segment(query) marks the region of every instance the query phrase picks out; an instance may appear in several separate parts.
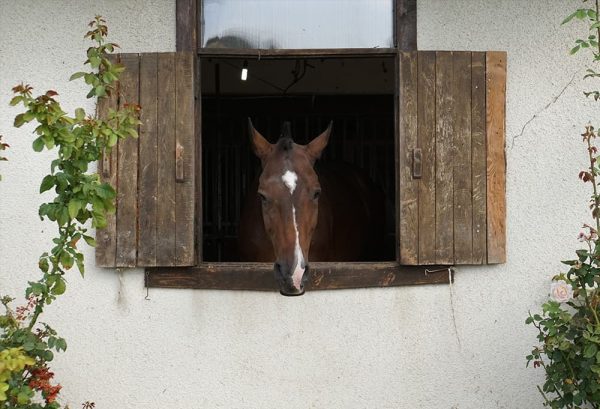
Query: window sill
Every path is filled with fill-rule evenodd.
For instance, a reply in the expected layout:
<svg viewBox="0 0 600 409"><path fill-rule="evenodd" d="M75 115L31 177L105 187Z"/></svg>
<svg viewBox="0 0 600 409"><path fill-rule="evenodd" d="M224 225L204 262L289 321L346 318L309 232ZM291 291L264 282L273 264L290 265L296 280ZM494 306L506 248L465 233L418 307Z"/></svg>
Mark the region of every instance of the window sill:
<svg viewBox="0 0 600 409"><path fill-rule="evenodd" d="M448 272L448 267L428 266L404 266L394 262L343 262L323 262L311 264L311 276L306 286L307 291L377 287L389 287L411 285L436 284L448 284L450 279ZM218 289L227 290L276 291L277 287L273 276L272 263L212 263L204 262L195 267L184 268L180 267L156 268L147 269L146 286L156 288ZM436 272L426 273L426 269L429 271L440 270Z"/></svg>

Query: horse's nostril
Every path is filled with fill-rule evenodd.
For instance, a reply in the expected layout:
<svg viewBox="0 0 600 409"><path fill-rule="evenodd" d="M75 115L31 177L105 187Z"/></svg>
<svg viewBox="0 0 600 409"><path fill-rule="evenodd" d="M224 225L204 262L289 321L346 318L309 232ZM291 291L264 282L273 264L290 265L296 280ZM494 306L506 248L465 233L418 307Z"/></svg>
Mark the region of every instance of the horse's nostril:
<svg viewBox="0 0 600 409"><path fill-rule="evenodd" d="M277 262L274 264L274 268L275 270L278 274L282 274L283 272L283 265L281 263Z"/></svg>

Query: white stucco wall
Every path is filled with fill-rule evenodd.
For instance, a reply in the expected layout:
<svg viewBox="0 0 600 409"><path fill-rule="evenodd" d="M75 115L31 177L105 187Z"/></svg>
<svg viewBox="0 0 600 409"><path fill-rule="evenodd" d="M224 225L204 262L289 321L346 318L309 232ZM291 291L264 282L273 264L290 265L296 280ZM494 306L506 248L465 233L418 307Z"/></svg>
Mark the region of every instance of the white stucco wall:
<svg viewBox="0 0 600 409"><path fill-rule="evenodd" d="M88 272L84 281L75 272L69 277L68 292L49 308L46 318L69 342L68 352L57 357L53 365L63 389L63 400L76 408L85 400L96 401L96 408L446 408L461 409L542 407L536 387L543 373L525 368L524 357L535 342L533 330L523 325L528 309L535 309L547 296L550 276L561 270L560 260L572 255L580 223L588 220L585 203L588 193L577 181L577 172L585 164L580 135L583 124L596 120L598 105L584 100L580 93L591 86L581 81L583 56L568 57L568 41L577 31L558 24L575 3L567 1L418 0L420 49L477 50L508 50L507 154L508 264L497 266L458 268L452 294L448 285L318 292L294 299L266 293L152 289L146 301L142 270L118 273L93 267L93 251L86 251ZM11 86L24 80L40 91L52 86L68 109L80 106L93 109L80 82L67 82L70 73L79 70L87 44L82 38L86 22L97 12L108 18L112 38L127 52L175 50L174 0L28 1L0 0L0 131L11 145L9 162L0 163L0 292L17 295L36 274L37 256L46 249L53 230L37 219L39 181L48 170L50 155L32 153L30 130L10 128L17 110L8 107Z"/></svg>

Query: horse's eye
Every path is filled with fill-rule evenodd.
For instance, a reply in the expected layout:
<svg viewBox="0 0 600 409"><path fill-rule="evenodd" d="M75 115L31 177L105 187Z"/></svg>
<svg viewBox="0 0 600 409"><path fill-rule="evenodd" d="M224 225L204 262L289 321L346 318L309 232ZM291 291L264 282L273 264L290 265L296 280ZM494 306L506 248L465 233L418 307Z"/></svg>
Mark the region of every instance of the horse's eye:
<svg viewBox="0 0 600 409"><path fill-rule="evenodd" d="M267 202L267 199L265 195L259 192L258 194L263 205L264 204Z"/></svg>
<svg viewBox="0 0 600 409"><path fill-rule="evenodd" d="M315 190L313 194L313 200L318 200L321 194L321 190Z"/></svg>

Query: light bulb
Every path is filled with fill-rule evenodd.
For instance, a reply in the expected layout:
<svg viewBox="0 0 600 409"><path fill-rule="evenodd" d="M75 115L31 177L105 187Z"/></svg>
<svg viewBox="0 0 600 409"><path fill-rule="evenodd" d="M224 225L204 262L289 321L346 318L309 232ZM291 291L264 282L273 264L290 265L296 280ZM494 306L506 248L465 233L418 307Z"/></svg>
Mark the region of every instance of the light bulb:
<svg viewBox="0 0 600 409"><path fill-rule="evenodd" d="M241 73L241 79L242 81L246 81L247 80L248 72L248 62L246 61L244 61L243 67Z"/></svg>

